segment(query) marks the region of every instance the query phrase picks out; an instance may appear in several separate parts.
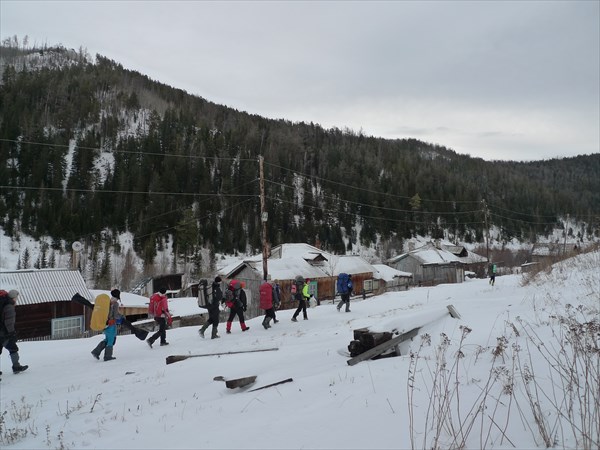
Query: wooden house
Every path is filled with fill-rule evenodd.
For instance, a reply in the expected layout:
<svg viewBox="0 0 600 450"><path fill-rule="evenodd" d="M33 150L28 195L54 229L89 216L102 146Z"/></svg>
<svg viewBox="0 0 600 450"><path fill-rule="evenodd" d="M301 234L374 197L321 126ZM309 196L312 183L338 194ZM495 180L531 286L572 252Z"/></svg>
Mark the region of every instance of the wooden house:
<svg viewBox="0 0 600 450"><path fill-rule="evenodd" d="M165 287L167 291L167 295L171 298L180 296L183 286L183 273L178 273L174 274L168 274L146 278L139 282L131 291L132 293L144 296L149 297L154 293L158 291L161 287Z"/></svg>
<svg viewBox="0 0 600 450"><path fill-rule="evenodd" d="M562 243L555 242L557 243L536 243L532 248L531 257L531 261L539 263L546 262L554 262L562 258L567 254L576 253L578 249L577 243L572 242Z"/></svg>
<svg viewBox="0 0 600 450"><path fill-rule="evenodd" d="M473 252L468 251L464 246L451 244L440 244L442 248L456 256L462 262L464 271L472 272L479 278L485 278L487 275L487 258Z"/></svg>
<svg viewBox="0 0 600 450"><path fill-rule="evenodd" d="M16 328L20 339L45 337L60 338L79 335L88 329L91 310L70 300L77 293L93 302L93 296L88 289L79 271L60 269L41 269L39 270L29 270L7 271L0 272L0 287L5 290L14 289L18 290L20 294L16 305Z"/></svg>
<svg viewBox="0 0 600 450"><path fill-rule="evenodd" d="M399 271L385 264L374 264L374 266L378 272L378 276L374 277L378 280L377 290L381 292L385 292L403 290L408 290L409 286L413 285L413 277L412 273Z"/></svg>
<svg viewBox="0 0 600 450"><path fill-rule="evenodd" d="M413 274L413 281L416 285L423 286L431 286L444 283L462 283L464 280L464 269L463 264L459 257L432 242L421 247L390 259L386 263L395 269Z"/></svg>

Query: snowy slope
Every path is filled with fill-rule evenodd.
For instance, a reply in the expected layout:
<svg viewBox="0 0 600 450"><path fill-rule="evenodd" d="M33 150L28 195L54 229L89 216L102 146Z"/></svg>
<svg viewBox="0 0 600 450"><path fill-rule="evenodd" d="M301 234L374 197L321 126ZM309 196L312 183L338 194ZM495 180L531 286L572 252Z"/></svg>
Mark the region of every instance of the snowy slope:
<svg viewBox="0 0 600 450"><path fill-rule="evenodd" d="M168 330L169 346L151 348L131 335L118 338L115 350L116 361L98 362L89 354L102 336L81 340L19 343L22 363L31 365L24 374L12 375L6 351L1 357L2 371L0 406L4 413L0 441L3 448L140 448L245 448L278 449L322 448L357 449L456 447L445 428L437 441L431 414L432 402L444 400L444 390L434 384L438 361L446 361L447 388L453 393L452 420L467 422L489 388L484 417L465 435L466 448L539 448L545 447L511 356L512 343L526 349L524 327L532 327L550 346L559 324L552 316L563 311L563 304L582 305L581 316L597 320L600 301L600 254L595 251L559 265L535 282L524 285L520 275L498 277L493 287L483 280L391 293L352 303L352 313L337 312L331 302L308 310L309 321L290 322L292 311L279 311L280 322L267 331L260 326L261 317L247 322L252 329L242 334L237 321L230 336L220 324L221 340L200 339L196 327ZM431 345L421 347L421 337L402 346L403 356L348 365L346 353L354 329L366 327L381 331L406 330L423 324L420 335L431 336ZM557 418L549 400L544 400L543 408L559 448L580 448L571 428ZM274 348L278 351L191 358L171 365L164 363L167 356ZM532 349L529 363L538 368L540 387L552 393L546 360ZM238 378L257 374L255 385L231 391L213 377ZM502 335L509 341L505 353L499 357L492 354ZM248 390L291 377L293 382L254 392ZM453 304L462 316L459 321L446 314L446 305ZM470 329L460 350L465 357L455 359L464 327ZM516 397L504 393L509 383Z"/></svg>

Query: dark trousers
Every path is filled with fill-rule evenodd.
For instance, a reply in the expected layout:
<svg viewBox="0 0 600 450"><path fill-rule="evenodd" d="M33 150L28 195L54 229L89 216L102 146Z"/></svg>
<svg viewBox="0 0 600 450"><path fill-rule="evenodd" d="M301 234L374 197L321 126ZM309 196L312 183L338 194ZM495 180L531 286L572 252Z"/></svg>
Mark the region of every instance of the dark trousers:
<svg viewBox="0 0 600 450"><path fill-rule="evenodd" d="M2 353L2 349L5 348L9 351L9 354L17 353L19 351L16 341L17 343L16 338L10 338L6 335L0 335L0 354Z"/></svg>
<svg viewBox="0 0 600 450"><path fill-rule="evenodd" d="M156 317L154 318L155 322L159 325L159 330L155 333L154 333L150 339L151 342L155 342L160 336L160 342L161 344L166 342L166 329L167 327L166 318L162 317Z"/></svg>
<svg viewBox="0 0 600 450"><path fill-rule="evenodd" d="M217 333L216 329L217 330L219 323L219 312L218 309L215 315L213 312L209 312L209 316L207 321L205 323L201 328L202 334L211 324L213 327L213 336Z"/></svg>
<svg viewBox="0 0 600 450"><path fill-rule="evenodd" d="M244 316L242 308L236 305L233 305L235 306L231 308L229 316L227 321L228 325L232 322L236 315L238 316L240 324L244 324L245 322Z"/></svg>
<svg viewBox="0 0 600 450"><path fill-rule="evenodd" d="M338 305L337 308L339 311L344 304L346 305L346 310L347 312L351 310L349 309L350 299L350 293L343 293L345 294L341 294L341 300Z"/></svg>
<svg viewBox="0 0 600 450"><path fill-rule="evenodd" d="M275 311L273 307L272 308L265 310L265 318L269 317L270 318L274 320L276 319Z"/></svg>
<svg viewBox="0 0 600 450"><path fill-rule="evenodd" d="M303 316L306 320L307 318L307 311L306 300L304 299L300 300L299 301L299 305L295 312L293 316L295 318L299 315L301 311L303 312Z"/></svg>

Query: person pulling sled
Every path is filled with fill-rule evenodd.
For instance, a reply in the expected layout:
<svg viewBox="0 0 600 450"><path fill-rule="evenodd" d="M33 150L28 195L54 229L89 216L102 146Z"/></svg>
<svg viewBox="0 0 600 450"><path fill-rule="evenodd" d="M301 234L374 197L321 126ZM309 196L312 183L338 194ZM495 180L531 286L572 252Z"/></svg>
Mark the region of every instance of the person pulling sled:
<svg viewBox="0 0 600 450"><path fill-rule="evenodd" d="M101 341L91 353L95 359L99 360L102 352L104 351L104 361L108 361L116 359L113 355L114 346L116 342L117 332L117 325L120 324L124 317L119 313L120 290L114 288L111 293L110 305L106 322L106 326L103 331L105 337L103 341Z"/></svg>

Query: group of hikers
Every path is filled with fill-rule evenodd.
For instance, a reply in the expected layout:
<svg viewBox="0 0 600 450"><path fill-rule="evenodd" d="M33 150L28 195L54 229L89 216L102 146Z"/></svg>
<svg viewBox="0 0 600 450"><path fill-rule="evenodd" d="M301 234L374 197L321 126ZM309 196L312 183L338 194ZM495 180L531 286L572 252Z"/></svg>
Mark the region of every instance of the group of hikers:
<svg viewBox="0 0 600 450"><path fill-rule="evenodd" d="M224 293L222 287L222 279L217 275L209 288L207 280L201 280L200 287L199 306L208 310L208 318L199 330L199 334L204 339L207 328L212 325L211 339L219 338L218 329L221 309L223 304L230 310L226 325L226 333L230 335L233 322L237 315L242 332L249 330L244 317L248 305L243 283L238 280L233 280L228 283ZM13 372L18 374L29 367L20 364L15 326L16 314L15 307L19 292L15 290L5 291L0 289L0 355L3 348L9 350ZM112 289L106 324L103 330L104 338L90 353L98 361L104 351L103 360L108 361L116 359L113 355L114 346L116 342L118 325L122 323L131 326L120 312L121 293L119 289ZM151 349L158 339L162 347L170 344L166 341L166 330L173 320L169 308L166 288L162 287L150 297L148 313L158 327L157 331L145 340ZM281 306L282 292L278 281L263 280L259 290L259 307L266 312L261 325L266 329L271 328L271 323L278 323L276 311ZM292 286L291 292L298 305L290 320L297 323L297 318L302 312L304 320L308 320L307 307L312 296L310 292L310 280L297 275ZM352 290L351 276L347 274L339 274L336 289L342 298L337 307L338 312L345 304L345 311L350 312L350 294Z"/></svg>
<svg viewBox="0 0 600 450"><path fill-rule="evenodd" d="M199 298L199 307L208 309L208 319L200 329L199 333L202 338L208 327L212 325L211 339L219 338L218 331L220 308L223 303L231 310L226 324L226 333L230 334L233 321L237 315L242 331L246 331L250 328L245 324L244 313L247 309L247 298L241 282L233 279L228 285L224 295L221 286L222 279L217 275L212 283L209 291L207 280L202 280L200 289L202 294ZM267 330L271 327L270 322L278 323L279 321L276 316L276 311L280 306L282 299L281 288L277 280L273 283L265 278L259 288L259 308L266 312L261 325ZM305 279L301 276L297 276L294 281L291 290L293 298L299 303L290 321L297 322L297 318L302 312L304 320L308 320L307 307L312 296L310 292L310 279ZM337 307L338 312L345 304L345 311L350 313L350 297L353 287L351 275L343 273L338 276L337 290L342 297ZM203 296L204 301L200 300Z"/></svg>

